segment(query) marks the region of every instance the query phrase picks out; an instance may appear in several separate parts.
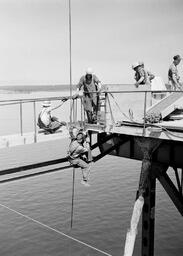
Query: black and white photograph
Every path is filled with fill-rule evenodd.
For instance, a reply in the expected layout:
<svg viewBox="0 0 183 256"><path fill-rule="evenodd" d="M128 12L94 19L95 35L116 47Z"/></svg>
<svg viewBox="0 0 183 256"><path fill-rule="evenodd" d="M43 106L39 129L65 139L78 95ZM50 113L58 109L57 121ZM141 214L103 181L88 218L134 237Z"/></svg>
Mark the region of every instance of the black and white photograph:
<svg viewBox="0 0 183 256"><path fill-rule="evenodd" d="M0 255L7 256L183 256L183 32L183 0L0 0Z"/></svg>

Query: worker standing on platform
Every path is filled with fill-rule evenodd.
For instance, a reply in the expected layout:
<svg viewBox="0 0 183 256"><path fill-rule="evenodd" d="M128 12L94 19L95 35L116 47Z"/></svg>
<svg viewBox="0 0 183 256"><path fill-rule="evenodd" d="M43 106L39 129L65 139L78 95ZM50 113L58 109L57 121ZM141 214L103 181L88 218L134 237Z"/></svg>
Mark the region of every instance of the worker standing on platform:
<svg viewBox="0 0 183 256"><path fill-rule="evenodd" d="M173 62L169 68L168 73L168 80L171 87L171 90L182 90L182 85L179 80L180 80L180 76L179 76L177 67L180 63L182 58L181 59L180 55L177 55L173 57Z"/></svg>
<svg viewBox="0 0 183 256"><path fill-rule="evenodd" d="M138 89L139 85L143 85L145 84L150 85L152 80L155 76L149 71L144 68L144 63L142 61L138 61L140 62L137 62L132 65L132 69L135 71L135 75L134 78L136 81L135 85Z"/></svg>
<svg viewBox="0 0 183 256"><path fill-rule="evenodd" d="M68 153L68 161L73 165L75 165L81 168L82 170L83 180L82 178L81 184L85 185L86 186L90 186L90 184L88 182L90 170L90 166L89 162L93 161L92 160L90 155L90 160L88 157L88 153L90 153L90 149L89 138L81 131L79 131L76 136L76 138L72 137L71 140Z"/></svg>
<svg viewBox="0 0 183 256"><path fill-rule="evenodd" d="M99 95L97 92L100 92L101 88L101 83L95 74L94 75L91 68L88 68L85 75L81 77L79 82L77 86L77 92L79 92L82 88L83 92L83 101L84 109L86 112L88 120L88 123L95 123L97 122L97 118Z"/></svg>
<svg viewBox="0 0 183 256"><path fill-rule="evenodd" d="M68 99L68 97L64 97L62 100L62 103L58 105L55 107L51 107L51 102L49 101L44 101L42 106L42 110L39 115L38 117L38 121L37 125L46 132L49 133L55 133L61 126L65 126L67 124L64 121L60 122L57 117L52 116L51 113L54 110L60 107L63 103L64 102Z"/></svg>

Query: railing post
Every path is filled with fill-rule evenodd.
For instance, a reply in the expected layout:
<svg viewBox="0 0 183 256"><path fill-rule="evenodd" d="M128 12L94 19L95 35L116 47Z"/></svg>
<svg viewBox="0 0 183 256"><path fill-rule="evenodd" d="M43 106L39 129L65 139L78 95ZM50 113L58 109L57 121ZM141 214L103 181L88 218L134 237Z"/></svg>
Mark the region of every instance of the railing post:
<svg viewBox="0 0 183 256"><path fill-rule="evenodd" d="M146 114L147 100L147 91L145 91L144 104L144 117L143 130L143 136L145 136L146 132L145 127L146 129Z"/></svg>
<svg viewBox="0 0 183 256"><path fill-rule="evenodd" d="M106 128L107 122L107 92L105 92L105 119L104 120L105 124L105 128Z"/></svg>
<svg viewBox="0 0 183 256"><path fill-rule="evenodd" d="M23 128L22 115L22 102L20 99L20 106L19 104L20 108L20 133L22 137L23 134Z"/></svg>
<svg viewBox="0 0 183 256"><path fill-rule="evenodd" d="M79 100L75 99L75 117L74 121L76 124L77 120L77 109L78 105L77 107L78 103L77 105L78 101Z"/></svg>
<svg viewBox="0 0 183 256"><path fill-rule="evenodd" d="M36 120L37 122L36 117L36 103L34 100L33 104L34 112L34 141L36 144L37 140L37 124Z"/></svg>

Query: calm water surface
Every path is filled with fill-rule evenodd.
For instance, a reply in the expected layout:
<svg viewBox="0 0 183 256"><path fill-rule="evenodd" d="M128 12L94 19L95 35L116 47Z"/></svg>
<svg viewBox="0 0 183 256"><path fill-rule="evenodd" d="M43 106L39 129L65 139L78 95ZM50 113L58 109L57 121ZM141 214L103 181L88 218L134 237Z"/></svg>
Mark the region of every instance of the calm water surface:
<svg viewBox="0 0 183 256"><path fill-rule="evenodd" d="M141 162L127 159L110 156L107 156L93 165L90 178L91 187L85 188L80 184L81 174L78 169L76 175L74 209L74 221L72 231L70 227L72 185L72 170L67 170L3 184L0 187L0 203L60 231L65 233L93 246L114 256L123 255L123 251L126 232L129 226L131 216L139 178ZM103 254L71 240L59 234L29 220L7 209L0 205L0 247L1 255L6 256L55 256L59 255L68 256L98 256ZM183 256L183 222L182 218L165 192L157 181L156 221L155 242L155 256ZM20 162L31 163L33 159L41 160L48 159L65 155L66 150L69 142L67 140L59 141L42 144L41 149L37 150L33 145L28 148L22 146L9 149L9 157L7 158L7 149L1 149L0 154L0 163L1 169L7 167L12 167ZM17 132L19 128L18 113L16 118L15 114L18 108L14 107L10 109L2 110L1 120L7 121L4 125L9 133ZM128 112L129 102L134 112L139 112L143 111L142 95L136 98L129 95L128 103L124 104L126 98L118 102L124 111ZM24 113L24 128L27 132L32 129L31 124L31 104ZM139 230L135 246L134 256L140 256L141 240L141 229L139 224ZM64 111L58 110L57 114L65 120ZM13 120L14 124L10 129L8 125ZM120 113L116 111L118 118L122 118ZM169 173L173 173L170 168Z"/></svg>

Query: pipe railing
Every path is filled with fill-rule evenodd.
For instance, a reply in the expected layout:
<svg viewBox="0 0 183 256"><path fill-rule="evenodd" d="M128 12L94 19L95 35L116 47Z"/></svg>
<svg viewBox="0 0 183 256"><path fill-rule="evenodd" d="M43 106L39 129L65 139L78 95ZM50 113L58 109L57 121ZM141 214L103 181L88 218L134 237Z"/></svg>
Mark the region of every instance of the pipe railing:
<svg viewBox="0 0 183 256"><path fill-rule="evenodd" d="M23 136L23 105L28 103L32 103L33 105L33 117L34 135L34 141L36 144L37 140L37 118L36 103L45 101L46 100L52 101L56 101L64 99L65 97L44 97L39 98L26 98L22 99L4 100L0 100L0 107L4 106L19 105L19 117L20 135ZM73 101L73 110L71 114L71 115L73 122L76 122L77 120L78 103L76 103L80 100L81 102L81 97L79 97L75 99L72 98L74 97L66 97L69 99ZM81 115L81 124L83 121L83 113ZM80 103L81 107L81 112L83 112L82 104L83 103Z"/></svg>
<svg viewBox="0 0 183 256"><path fill-rule="evenodd" d="M65 98L66 97L40 97L38 98L29 98L8 100L8 99L4 100L0 100L0 107L3 106L7 106L12 105L19 104L19 111L20 127L20 131L21 137L23 134L23 105L27 103L33 103L34 135L34 142L37 142L37 124L36 107L36 103L41 102L46 100L55 101L61 100ZM143 136L145 136L146 125L146 121L147 103L147 94L161 94L169 93L173 92L169 90L157 90L153 91L149 90L121 90L113 91L115 90L110 91L106 90L101 92L96 91L91 93L91 91L90 94L94 93L98 94L102 93L104 94L106 99L107 99L109 94L127 94L131 93L135 94L144 93L144 97L143 116ZM85 120L85 114L86 116L83 106L83 100L82 96L80 96L76 98L70 96L68 97L72 102L72 109L71 118L73 123L80 121L81 121L82 126ZM107 110L105 106L105 119L104 121L106 125L106 120ZM80 100L80 109L78 106L78 100ZM182 93L182 91L174 91L174 92L178 93ZM90 92L84 92L85 94L89 94L89 93ZM80 115L78 115L78 111L80 111ZM107 105L107 100L106 103Z"/></svg>

